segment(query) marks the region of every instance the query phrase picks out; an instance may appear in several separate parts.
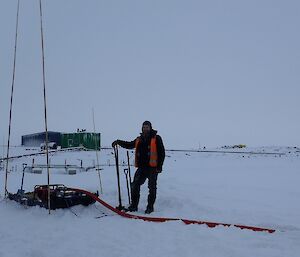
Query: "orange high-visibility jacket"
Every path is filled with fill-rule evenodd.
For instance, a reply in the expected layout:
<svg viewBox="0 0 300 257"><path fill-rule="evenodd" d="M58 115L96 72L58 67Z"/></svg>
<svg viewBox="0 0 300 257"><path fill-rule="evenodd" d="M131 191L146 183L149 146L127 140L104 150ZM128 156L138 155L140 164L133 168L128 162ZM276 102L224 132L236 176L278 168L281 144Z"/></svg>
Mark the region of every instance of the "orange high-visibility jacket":
<svg viewBox="0 0 300 257"><path fill-rule="evenodd" d="M152 167L157 167L158 161L157 145L156 140L156 136L155 136L151 138L150 145L150 155L149 166ZM138 150L137 151L140 142L141 140L139 136L136 140L135 145L135 166L138 167L138 158L137 154Z"/></svg>

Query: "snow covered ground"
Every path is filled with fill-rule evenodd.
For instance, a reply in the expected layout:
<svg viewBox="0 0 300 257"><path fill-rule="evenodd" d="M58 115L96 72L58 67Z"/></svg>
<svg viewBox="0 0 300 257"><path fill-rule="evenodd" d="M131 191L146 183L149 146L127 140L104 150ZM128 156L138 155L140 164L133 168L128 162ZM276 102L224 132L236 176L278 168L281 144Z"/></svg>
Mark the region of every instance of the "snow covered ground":
<svg viewBox="0 0 300 257"><path fill-rule="evenodd" d="M300 149L291 147L249 148L238 151L271 152L278 154L247 154L180 152L168 152L163 171L158 180L158 195L154 212L149 216L164 217L174 217L266 227L276 229L276 233L256 232L232 227L228 228L221 226L209 228L205 225L185 225L181 222L155 223L126 219L110 213L97 203L87 207L75 206L70 209L52 211L50 216L47 210L37 207L26 208L12 201L0 199L0 257L50 257L55 256L65 257L108 256L115 257L166 256L179 257L183 256L262 257L300 257L300 186ZM99 190L99 181L97 172L93 169L86 172L77 170L77 175L68 175L64 168L52 168L51 173L51 183L61 183L71 187L77 187L94 192ZM111 148L98 153L103 170L101 174L103 193L100 197L114 206L118 206L116 173L114 163L114 156ZM77 151L50 154L50 164L69 164L88 167L96 164L96 152ZM8 178L8 192L15 192L20 188L22 173L22 164L31 165L33 157L35 164L46 164L45 156L30 156L11 160L9 166L11 171ZM42 174L25 173L24 186L25 191L32 191L35 184L47 184L47 176L45 168ZM146 206L147 184L142 187L139 212L142 216ZM11 149L11 156L36 152L37 149L28 150L19 147ZM121 179L124 205L128 202L123 168L121 165ZM4 191L4 173L3 168L0 172L1 183L0 187L2 198ZM120 163L126 162L126 151L120 148ZM134 155L130 151L131 161ZM97 219L104 214L108 215Z"/></svg>

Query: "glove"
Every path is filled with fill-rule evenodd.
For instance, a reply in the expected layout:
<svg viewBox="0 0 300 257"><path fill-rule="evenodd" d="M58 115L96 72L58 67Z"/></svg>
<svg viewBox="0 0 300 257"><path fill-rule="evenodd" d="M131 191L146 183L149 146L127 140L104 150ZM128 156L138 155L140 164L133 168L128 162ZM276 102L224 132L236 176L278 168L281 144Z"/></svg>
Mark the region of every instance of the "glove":
<svg viewBox="0 0 300 257"><path fill-rule="evenodd" d="M156 171L157 173L161 173L162 172L162 168L161 167L157 167Z"/></svg>
<svg viewBox="0 0 300 257"><path fill-rule="evenodd" d="M113 148L119 144L119 140L115 140L114 142L113 140L112 146Z"/></svg>

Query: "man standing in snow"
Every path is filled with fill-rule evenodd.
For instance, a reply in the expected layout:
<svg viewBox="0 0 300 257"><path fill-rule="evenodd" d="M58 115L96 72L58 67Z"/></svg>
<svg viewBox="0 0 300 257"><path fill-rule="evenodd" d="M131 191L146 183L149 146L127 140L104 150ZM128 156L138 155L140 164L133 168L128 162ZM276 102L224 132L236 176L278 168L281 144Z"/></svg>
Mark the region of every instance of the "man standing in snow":
<svg viewBox="0 0 300 257"><path fill-rule="evenodd" d="M158 173L162 173L162 168L165 157L165 151L162 139L158 134L157 136L157 131L152 129L152 125L150 121L144 121L142 127L142 132L139 137L134 140L130 142L120 140L116 140L112 143L112 147L119 145L124 148L129 149L135 148L135 165L137 168L134 178L133 182L131 184L131 196L132 202L128 209L128 210L133 212L138 210L138 206L140 195L140 187L148 178L148 186L149 190L148 199L148 204L145 213L148 214L154 211L153 207L155 202L156 197L157 185L157 181Z"/></svg>

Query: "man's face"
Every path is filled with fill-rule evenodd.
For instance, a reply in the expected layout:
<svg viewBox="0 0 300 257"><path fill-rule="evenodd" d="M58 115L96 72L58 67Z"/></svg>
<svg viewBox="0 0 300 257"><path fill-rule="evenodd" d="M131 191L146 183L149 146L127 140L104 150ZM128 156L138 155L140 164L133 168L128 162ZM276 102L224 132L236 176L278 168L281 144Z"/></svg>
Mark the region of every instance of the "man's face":
<svg viewBox="0 0 300 257"><path fill-rule="evenodd" d="M151 129L149 125L143 125L142 128L142 133L146 135L150 133Z"/></svg>

